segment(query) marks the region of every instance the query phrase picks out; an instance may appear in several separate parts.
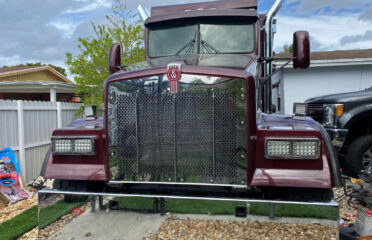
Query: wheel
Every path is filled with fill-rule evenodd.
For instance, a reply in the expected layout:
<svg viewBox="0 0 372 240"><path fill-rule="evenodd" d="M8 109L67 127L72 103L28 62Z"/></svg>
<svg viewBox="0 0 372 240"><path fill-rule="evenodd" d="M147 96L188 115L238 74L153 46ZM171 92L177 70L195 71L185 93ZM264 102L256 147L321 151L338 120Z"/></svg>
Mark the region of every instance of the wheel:
<svg viewBox="0 0 372 240"><path fill-rule="evenodd" d="M353 141L348 147L346 154L346 165L347 169L352 177L357 177L361 170L370 169L372 169L372 135L368 135L357 138Z"/></svg>
<svg viewBox="0 0 372 240"><path fill-rule="evenodd" d="M87 189L87 183L83 181L67 180L55 180L53 183L53 188L56 189L64 191L73 191L71 192L78 191L86 191ZM88 199L88 195L78 195L64 194L64 201L67 202L71 203L76 202L80 202L84 201Z"/></svg>

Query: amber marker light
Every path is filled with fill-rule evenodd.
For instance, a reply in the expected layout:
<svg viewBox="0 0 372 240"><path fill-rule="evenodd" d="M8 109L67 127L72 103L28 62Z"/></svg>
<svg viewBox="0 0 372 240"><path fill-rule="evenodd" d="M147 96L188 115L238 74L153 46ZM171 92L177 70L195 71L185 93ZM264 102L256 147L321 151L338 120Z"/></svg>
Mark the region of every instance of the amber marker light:
<svg viewBox="0 0 372 240"><path fill-rule="evenodd" d="M337 105L336 110L337 117L339 117L343 112L343 105L341 104L339 105Z"/></svg>

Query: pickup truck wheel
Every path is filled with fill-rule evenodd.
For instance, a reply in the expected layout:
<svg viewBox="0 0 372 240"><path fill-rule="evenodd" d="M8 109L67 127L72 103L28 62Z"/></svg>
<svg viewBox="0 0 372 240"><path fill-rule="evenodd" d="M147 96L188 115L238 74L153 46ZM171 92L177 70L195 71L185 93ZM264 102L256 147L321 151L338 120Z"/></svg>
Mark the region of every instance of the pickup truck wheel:
<svg viewBox="0 0 372 240"><path fill-rule="evenodd" d="M370 169L372 169L372 135L368 135L357 138L353 141L348 147L346 155L346 164L350 173L352 177L357 177L361 170Z"/></svg>
<svg viewBox="0 0 372 240"><path fill-rule="evenodd" d="M64 191L73 191L71 192L78 191L84 191L88 188L86 183L82 181L66 180L55 180L53 184L53 188L56 189ZM84 201L88 199L88 196L84 195L78 195L64 194L64 201L69 203L76 202L80 202Z"/></svg>

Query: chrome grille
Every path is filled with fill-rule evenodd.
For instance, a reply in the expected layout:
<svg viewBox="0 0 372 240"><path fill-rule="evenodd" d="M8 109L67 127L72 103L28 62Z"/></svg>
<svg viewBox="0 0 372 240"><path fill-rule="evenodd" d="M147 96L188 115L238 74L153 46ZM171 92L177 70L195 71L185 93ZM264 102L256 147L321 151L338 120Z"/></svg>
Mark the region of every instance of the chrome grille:
<svg viewBox="0 0 372 240"><path fill-rule="evenodd" d="M232 184L245 184L247 171L246 167L247 143L246 115L245 80L213 77L197 77L190 75L180 80L180 93L173 94L169 93L169 83L161 76L112 83L109 87L108 123L109 159L111 180L118 181L170 182ZM217 81L212 84L201 83L203 81ZM189 78L190 83L186 83Z"/></svg>

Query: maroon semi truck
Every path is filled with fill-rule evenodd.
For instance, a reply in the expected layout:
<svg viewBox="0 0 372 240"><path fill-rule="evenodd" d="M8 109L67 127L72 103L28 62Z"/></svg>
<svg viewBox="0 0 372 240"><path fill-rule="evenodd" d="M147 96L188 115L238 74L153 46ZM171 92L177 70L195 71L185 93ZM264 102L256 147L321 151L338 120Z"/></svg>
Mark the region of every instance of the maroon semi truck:
<svg viewBox="0 0 372 240"><path fill-rule="evenodd" d="M177 195L181 190L196 191L204 189L206 194L220 189L243 192L248 195L252 193L264 198L275 197L288 197L292 199L329 201L333 197L331 188L342 183L337 159L328 135L322 126L308 117L277 115L272 113L271 90L272 62L276 60L272 52L273 38L276 21L275 16L281 5L281 0L277 0L267 14L257 14L257 0L234 0L166 6L151 8L151 17L142 16L145 21L145 37L146 61L126 67L121 66L120 45L114 43L109 50L109 70L111 74L104 83L104 117L96 118L92 108L86 107L86 117L73 122L66 127L53 132L51 149L47 155L41 173L46 179L55 179L55 189L77 191L91 189L98 191L119 186L121 190L146 189L152 192L161 191ZM294 68L307 68L310 63L309 55L310 51L309 36L304 30L293 34L294 57L287 60L287 64L293 61Z"/></svg>

